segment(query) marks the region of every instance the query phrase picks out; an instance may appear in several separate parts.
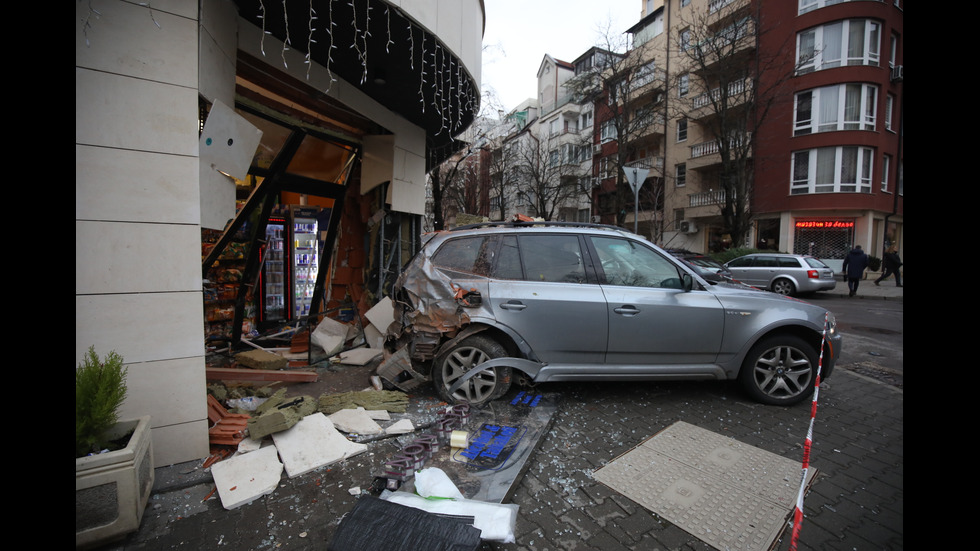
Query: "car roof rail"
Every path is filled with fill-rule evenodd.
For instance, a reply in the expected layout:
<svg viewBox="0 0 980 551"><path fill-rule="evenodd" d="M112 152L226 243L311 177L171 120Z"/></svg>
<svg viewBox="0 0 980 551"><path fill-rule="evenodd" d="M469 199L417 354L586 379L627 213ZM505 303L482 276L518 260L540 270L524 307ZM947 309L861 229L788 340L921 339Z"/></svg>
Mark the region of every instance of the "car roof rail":
<svg viewBox="0 0 980 551"><path fill-rule="evenodd" d="M570 227L613 230L623 232L630 232L622 227L612 225L583 222L551 221L537 221L539 220L525 221L521 220L519 221L492 221L476 223L452 228L448 231L457 231L493 227L524 228L540 226L541 227Z"/></svg>

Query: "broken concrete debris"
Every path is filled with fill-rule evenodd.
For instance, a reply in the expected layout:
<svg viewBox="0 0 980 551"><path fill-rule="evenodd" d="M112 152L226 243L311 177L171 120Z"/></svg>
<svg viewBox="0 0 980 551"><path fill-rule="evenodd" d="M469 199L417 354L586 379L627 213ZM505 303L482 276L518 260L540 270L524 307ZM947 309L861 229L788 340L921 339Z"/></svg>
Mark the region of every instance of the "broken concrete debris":
<svg viewBox="0 0 980 551"><path fill-rule="evenodd" d="M248 419L248 428L250 437L258 439L291 428L301 420L317 411L317 402L312 396L300 396L283 401L277 405L266 407L272 400L267 400L261 407L263 411Z"/></svg>
<svg viewBox="0 0 980 551"><path fill-rule="evenodd" d="M239 353L235 355L235 361L241 366L254 369L267 370L277 370L286 368L288 362L286 358L277 354L259 349Z"/></svg>

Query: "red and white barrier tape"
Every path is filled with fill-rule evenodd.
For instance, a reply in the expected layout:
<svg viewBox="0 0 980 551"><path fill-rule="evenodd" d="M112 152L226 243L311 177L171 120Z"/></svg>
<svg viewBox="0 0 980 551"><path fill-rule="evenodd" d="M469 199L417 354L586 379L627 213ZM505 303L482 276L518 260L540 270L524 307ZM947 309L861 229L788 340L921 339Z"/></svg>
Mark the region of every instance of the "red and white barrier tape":
<svg viewBox="0 0 980 551"><path fill-rule="evenodd" d="M809 462L813 433L814 422L817 408L824 348L827 342L827 335L829 320L829 312L825 317L824 328L818 361L817 371L811 408L811 414L809 426L805 442L802 466L802 478L794 513L793 528L789 550L796 551L803 518L803 501L809 467Z"/></svg>

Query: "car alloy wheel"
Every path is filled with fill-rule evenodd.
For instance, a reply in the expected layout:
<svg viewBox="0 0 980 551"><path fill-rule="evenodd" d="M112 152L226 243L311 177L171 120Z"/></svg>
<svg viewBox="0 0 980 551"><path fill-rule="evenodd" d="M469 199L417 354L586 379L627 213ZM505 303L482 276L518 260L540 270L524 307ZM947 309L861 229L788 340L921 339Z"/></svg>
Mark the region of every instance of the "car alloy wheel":
<svg viewBox="0 0 980 551"><path fill-rule="evenodd" d="M786 296L792 295L795 291L793 283L788 280L784 279L778 279L773 283L772 288L775 293Z"/></svg>
<svg viewBox="0 0 980 551"><path fill-rule="evenodd" d="M776 405L789 405L797 403L809 396L813 389L815 381L816 354L812 346L800 338L792 336L767 338L755 346L748 355L740 373L740 378L747 391L756 399L765 403Z"/></svg>
<svg viewBox="0 0 980 551"><path fill-rule="evenodd" d="M451 395L447 392L459 378L478 365L492 359L505 356L507 351L493 339L480 335L475 335L465 339L438 357L433 366L433 382L440 397L448 402L467 402L474 405L480 405L501 396L509 389L511 382L511 369L507 367L497 367L485 370L466 381L464 385Z"/></svg>

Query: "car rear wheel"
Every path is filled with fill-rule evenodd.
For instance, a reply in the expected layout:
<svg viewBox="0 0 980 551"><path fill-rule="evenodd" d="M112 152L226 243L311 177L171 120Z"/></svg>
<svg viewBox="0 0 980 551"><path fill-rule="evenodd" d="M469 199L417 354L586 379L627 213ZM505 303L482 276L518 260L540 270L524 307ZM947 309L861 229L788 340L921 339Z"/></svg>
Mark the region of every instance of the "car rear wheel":
<svg viewBox="0 0 980 551"><path fill-rule="evenodd" d="M813 346L800 338L788 335L767 338L755 345L746 357L739 375L740 382L750 396L760 402L772 405L793 405L810 396L813 390L816 377L817 356Z"/></svg>
<svg viewBox="0 0 980 551"><path fill-rule="evenodd" d="M498 342L484 335L474 335L463 340L438 356L433 365L433 382L439 397L448 402L467 402L473 405L480 405L504 395L510 387L512 370L508 367L496 367L485 370L469 379L455 392L450 395L449 390L458 379L477 365L492 359L507 356L506 349Z"/></svg>
<svg viewBox="0 0 980 551"><path fill-rule="evenodd" d="M795 287L792 282L786 279L778 279L772 283L772 288L773 292L781 295L788 296L795 294Z"/></svg>

